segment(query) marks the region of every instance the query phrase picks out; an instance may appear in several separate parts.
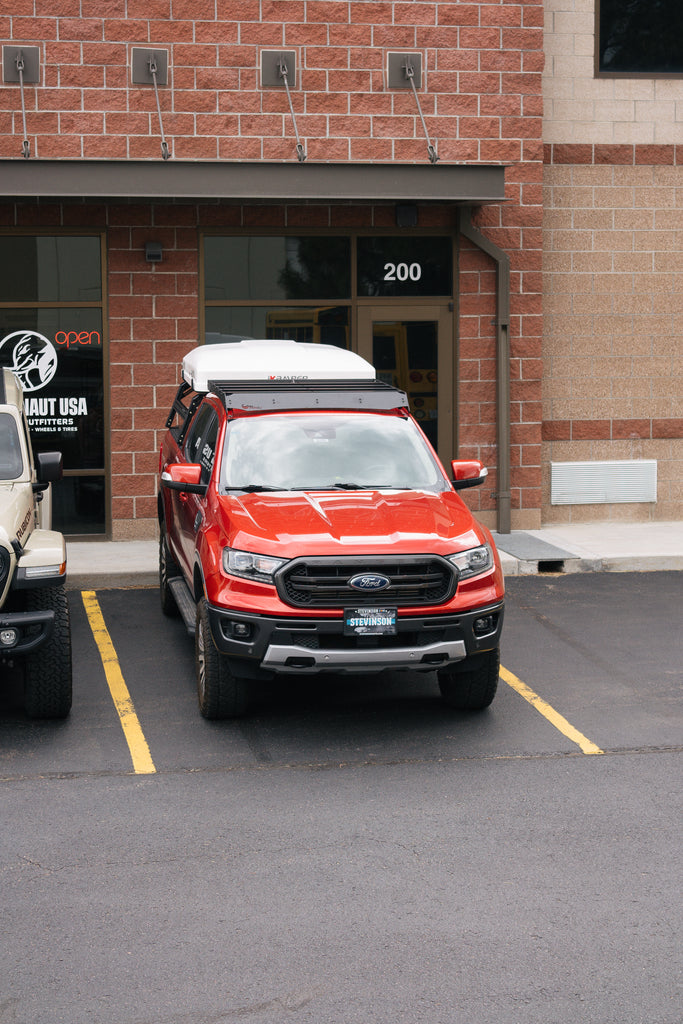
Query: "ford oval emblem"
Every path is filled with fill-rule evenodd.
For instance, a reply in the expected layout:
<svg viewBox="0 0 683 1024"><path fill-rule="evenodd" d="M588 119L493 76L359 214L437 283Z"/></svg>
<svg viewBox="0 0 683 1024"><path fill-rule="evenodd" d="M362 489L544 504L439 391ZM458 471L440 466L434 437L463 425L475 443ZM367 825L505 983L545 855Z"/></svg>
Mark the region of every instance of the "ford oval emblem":
<svg viewBox="0 0 683 1024"><path fill-rule="evenodd" d="M383 575L372 573L363 573L355 576L350 579L348 585L353 588L360 591L370 591L374 592L383 590L391 585L391 580Z"/></svg>

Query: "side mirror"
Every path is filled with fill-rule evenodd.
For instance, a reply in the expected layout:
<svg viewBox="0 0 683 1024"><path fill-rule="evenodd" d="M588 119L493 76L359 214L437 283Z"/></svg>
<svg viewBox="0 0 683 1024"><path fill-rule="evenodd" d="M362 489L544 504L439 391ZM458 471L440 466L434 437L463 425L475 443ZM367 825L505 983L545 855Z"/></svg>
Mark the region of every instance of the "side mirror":
<svg viewBox="0 0 683 1024"><path fill-rule="evenodd" d="M206 494L207 485L200 482L201 478L202 468L200 464L171 464L161 473L161 485L169 489L187 493Z"/></svg>
<svg viewBox="0 0 683 1024"><path fill-rule="evenodd" d="M488 474L488 470L477 460L455 460L451 463L453 475L453 486L455 490L458 490L480 485L484 482Z"/></svg>
<svg viewBox="0 0 683 1024"><path fill-rule="evenodd" d="M55 482L61 479L63 474L63 460L61 452L56 452L35 453L35 462L37 481L33 485L33 492L39 492L46 490L50 483Z"/></svg>

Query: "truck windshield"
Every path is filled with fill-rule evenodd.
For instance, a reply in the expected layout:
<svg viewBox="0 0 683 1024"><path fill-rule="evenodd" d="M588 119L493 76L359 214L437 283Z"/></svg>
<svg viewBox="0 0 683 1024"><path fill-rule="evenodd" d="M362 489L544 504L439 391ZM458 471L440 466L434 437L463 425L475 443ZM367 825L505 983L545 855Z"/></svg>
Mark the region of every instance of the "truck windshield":
<svg viewBox="0 0 683 1024"><path fill-rule="evenodd" d="M0 480L13 480L22 475L23 465L19 437L15 420L9 413L0 412Z"/></svg>
<svg viewBox="0 0 683 1024"><path fill-rule="evenodd" d="M356 412L343 414L300 413L274 414L236 419L230 423L224 447L221 480L221 490L320 490L380 488L443 491L449 485L433 454L414 423L402 417Z"/></svg>

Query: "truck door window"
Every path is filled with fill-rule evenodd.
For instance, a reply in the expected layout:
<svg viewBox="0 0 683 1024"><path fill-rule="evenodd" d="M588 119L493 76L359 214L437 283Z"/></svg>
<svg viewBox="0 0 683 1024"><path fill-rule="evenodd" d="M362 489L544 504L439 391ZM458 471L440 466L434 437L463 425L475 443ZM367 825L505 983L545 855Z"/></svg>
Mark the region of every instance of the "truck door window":
<svg viewBox="0 0 683 1024"><path fill-rule="evenodd" d="M209 404L203 403L197 411L188 429L183 450L185 458L189 463L198 463L199 461L201 439L213 410Z"/></svg>
<svg viewBox="0 0 683 1024"><path fill-rule="evenodd" d="M211 408L206 427L202 432L201 441L200 440L198 461L202 468L200 483L207 484L210 478L214 463L219 424L217 414Z"/></svg>
<svg viewBox="0 0 683 1024"><path fill-rule="evenodd" d="M0 480L14 480L22 474L22 457L19 436L14 418L7 413L0 413Z"/></svg>
<svg viewBox="0 0 683 1024"><path fill-rule="evenodd" d="M188 462L201 465L202 469L201 478L201 483L208 483L212 471L215 455L219 425L217 413L210 404L204 403L199 408L189 428L184 448L184 455Z"/></svg>

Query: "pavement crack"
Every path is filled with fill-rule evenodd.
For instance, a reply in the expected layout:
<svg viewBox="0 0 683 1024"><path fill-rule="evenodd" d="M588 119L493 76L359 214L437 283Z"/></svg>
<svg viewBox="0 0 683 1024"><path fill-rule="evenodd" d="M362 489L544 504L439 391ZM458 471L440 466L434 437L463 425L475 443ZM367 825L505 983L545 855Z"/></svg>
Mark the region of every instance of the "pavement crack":
<svg viewBox="0 0 683 1024"><path fill-rule="evenodd" d="M253 764L228 764L199 766L183 765L161 768L153 775L145 777L145 784L152 785L162 777L183 774L217 774L252 773L288 771L316 772L427 765L444 765L461 763L585 759L586 755L581 750L573 751L548 751L493 754L420 756L411 758L379 757L342 760L293 762L287 761L275 761ZM0 778L0 784L43 781L69 781L94 778L130 778L139 784L141 777L129 769L61 773L57 772L25 773ZM600 760L610 756L656 755L683 752L683 745L664 745L603 749Z"/></svg>

